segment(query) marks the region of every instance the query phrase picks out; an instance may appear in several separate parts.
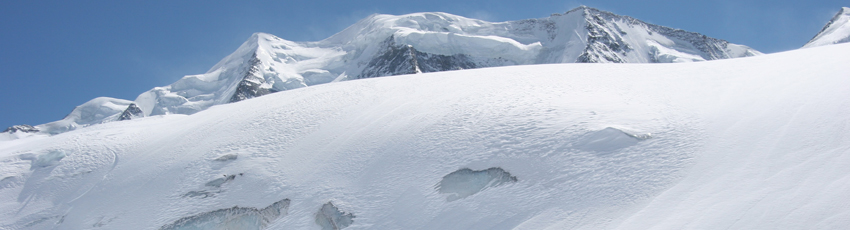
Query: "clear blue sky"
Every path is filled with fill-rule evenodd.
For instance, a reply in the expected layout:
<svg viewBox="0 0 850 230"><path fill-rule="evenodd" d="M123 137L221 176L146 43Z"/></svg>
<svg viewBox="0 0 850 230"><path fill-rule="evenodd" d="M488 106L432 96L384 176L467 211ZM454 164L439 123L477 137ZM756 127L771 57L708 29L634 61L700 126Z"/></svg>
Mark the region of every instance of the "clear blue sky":
<svg viewBox="0 0 850 230"><path fill-rule="evenodd" d="M438 11L491 21L505 21L544 17L583 5L634 17L647 22L691 31L749 46L766 53L779 52L798 48L811 39L842 6L850 6L848 0L719 0L685 1L678 0L634 1L629 0L567 1L428 0L424 1L378 0L349 1L296 0L280 1L0 1L0 130L15 124L40 124L61 119L76 106L98 96L105 96L133 100L137 95L154 87L167 85L186 75L204 73L218 61L233 51L254 32L267 32L288 40L301 41L321 40L373 13L396 14L431 11Z"/></svg>

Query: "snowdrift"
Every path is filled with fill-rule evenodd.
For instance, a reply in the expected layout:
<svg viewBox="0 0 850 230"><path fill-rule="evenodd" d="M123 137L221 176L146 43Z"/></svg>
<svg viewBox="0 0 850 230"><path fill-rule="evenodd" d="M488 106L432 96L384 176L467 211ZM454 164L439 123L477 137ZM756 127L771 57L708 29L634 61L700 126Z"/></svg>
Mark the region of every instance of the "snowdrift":
<svg viewBox="0 0 850 230"><path fill-rule="evenodd" d="M95 125L52 136L0 142L0 229L449 229L835 229L850 226L850 96L849 43L746 58L679 64L558 64L489 68L349 81L290 90L240 102L216 106L192 115L163 115Z"/></svg>

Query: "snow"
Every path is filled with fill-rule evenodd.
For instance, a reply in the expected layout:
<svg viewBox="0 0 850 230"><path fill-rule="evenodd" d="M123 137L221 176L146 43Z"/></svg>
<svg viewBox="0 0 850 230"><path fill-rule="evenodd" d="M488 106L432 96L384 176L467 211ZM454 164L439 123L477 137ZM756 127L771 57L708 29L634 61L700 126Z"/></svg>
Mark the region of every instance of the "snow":
<svg viewBox="0 0 850 230"><path fill-rule="evenodd" d="M290 202L289 200L282 200L262 209L233 207L231 208L218 210L184 218L173 223L162 227L161 230L223 230L236 229L245 230L264 229L270 222L275 220L281 216L287 214L287 210Z"/></svg>
<svg viewBox="0 0 850 230"><path fill-rule="evenodd" d="M316 215L316 223L324 230L337 230L345 228L351 225L355 216L351 213L346 213L342 212L330 202L324 204Z"/></svg>
<svg viewBox="0 0 850 230"><path fill-rule="evenodd" d="M31 165L31 169L42 167L47 167L54 166L58 164L60 160L66 156L62 151L52 151L33 157L29 157L32 161ZM28 159L23 157L20 159Z"/></svg>
<svg viewBox="0 0 850 230"><path fill-rule="evenodd" d="M733 44L699 34L646 23L636 19L582 6L565 13L542 18L503 22L490 22L437 12L392 15L374 14L324 40L312 42L293 42L265 33L255 33L237 49L203 74L187 75L170 85L154 88L137 96L133 102L142 112L138 117L174 114L194 114L214 106L257 97L276 92L347 80L403 74L514 65L586 62L664 63L700 61L753 56L762 54L746 46ZM110 99L111 103L90 102L81 106L96 116L71 118L38 126L43 134L53 135L73 130L79 127L119 120L111 117L117 111L127 109L128 102L118 99ZM410 64L405 54L382 56L390 45L411 48L409 54L419 53L420 58L431 58L429 62ZM371 65L380 62L382 58L394 58L397 69ZM0 134L0 141L33 136L35 134Z"/></svg>
<svg viewBox="0 0 850 230"><path fill-rule="evenodd" d="M642 135L640 136L629 134L614 128L608 127L604 129L590 133L577 141L573 147L585 151L608 152L632 146L637 144L642 140L648 139L651 135Z"/></svg>
<svg viewBox="0 0 850 230"><path fill-rule="evenodd" d="M48 137L0 141L0 229L168 229L189 222L204 226L250 226L269 229L320 229L316 214L328 203L344 213L353 213L348 229L836 229L850 225L850 116L850 76L846 70L850 43L745 58L677 64L555 64L476 69L339 82L281 92L249 100L217 106L190 115L170 114L95 125ZM497 167L509 173L517 182L490 187L451 202L435 187L445 176L462 169L481 170ZM277 203L286 200L286 209L276 216L261 214Z"/></svg>
<svg viewBox="0 0 850 230"><path fill-rule="evenodd" d="M316 42L291 42L266 33L256 33L232 54L225 58L204 74L187 76L171 85L154 89L139 96L135 102L145 111L144 115L179 114L192 114L218 104L228 103L236 88L237 83L245 78L247 69L256 68L257 85L275 91L282 91L347 79L349 74L355 77L364 71L364 65L374 58L384 47L380 47L383 41L391 40L393 44L406 45L424 53L440 55L466 55L476 61L479 67L525 64L576 62L587 46L588 15L602 15L610 24L598 25L615 36L629 38L624 43L640 52L619 54L603 53L598 55L618 56L626 62L673 62L696 61L760 55L748 47L727 43L721 40L707 39L705 45L728 47L715 53L709 53L692 46L695 34L647 24L628 17L615 15L585 7L581 7L562 15L558 15L546 18L494 23L439 12L419 13L395 16L378 14L367 17L339 33L324 40ZM674 31L662 34L651 31Z"/></svg>
<svg viewBox="0 0 850 230"><path fill-rule="evenodd" d="M850 7L843 7L824 27L815 37L802 47L804 48L821 46L842 43L850 42Z"/></svg>
<svg viewBox="0 0 850 230"><path fill-rule="evenodd" d="M461 169L444 176L437 186L437 190L441 193L448 194L447 201L453 201L467 197L479 192L486 188L499 186L508 183L516 182L518 178L511 176L511 174L498 167L494 167L484 170L472 170L468 168Z"/></svg>
<svg viewBox="0 0 850 230"><path fill-rule="evenodd" d="M116 121L120 115L132 102L127 100L105 97L98 97L78 106L62 120L57 121L35 126L39 131L51 134L56 134L73 130L78 128L110 121Z"/></svg>

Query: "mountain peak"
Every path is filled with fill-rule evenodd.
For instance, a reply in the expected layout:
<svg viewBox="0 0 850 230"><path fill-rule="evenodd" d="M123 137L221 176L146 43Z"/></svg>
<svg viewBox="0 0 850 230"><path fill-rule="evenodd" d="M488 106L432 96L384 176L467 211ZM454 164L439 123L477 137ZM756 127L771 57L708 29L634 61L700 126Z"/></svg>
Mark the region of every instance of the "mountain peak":
<svg viewBox="0 0 850 230"><path fill-rule="evenodd" d="M554 14L549 17L502 22L491 22L440 12L426 12L401 15L372 14L325 40L310 42L298 42L288 41L267 33L254 33L231 54L223 59L205 73L185 76L171 85L154 88L140 95L132 102L136 108L130 108L128 102L116 112L142 110L133 114L138 117L172 114L192 114L216 105L236 102L271 93L342 80L514 65L564 63L661 63L701 61L759 55L759 51L700 34L646 23L636 19L585 6L580 6L563 14Z"/></svg>
<svg viewBox="0 0 850 230"><path fill-rule="evenodd" d="M850 42L850 7L842 7L836 15L807 43L803 46L804 48L843 43Z"/></svg>

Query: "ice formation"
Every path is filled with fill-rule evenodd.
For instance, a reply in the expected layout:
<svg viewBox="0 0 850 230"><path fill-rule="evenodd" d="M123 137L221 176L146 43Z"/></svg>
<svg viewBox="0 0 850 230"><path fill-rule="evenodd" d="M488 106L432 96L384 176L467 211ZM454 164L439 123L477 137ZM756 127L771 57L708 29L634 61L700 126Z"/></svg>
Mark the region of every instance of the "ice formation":
<svg viewBox="0 0 850 230"><path fill-rule="evenodd" d="M287 215L290 199L284 199L262 209L240 207L236 206L231 208L221 209L213 211L182 218L170 224L161 227L160 230L230 230L234 229L245 230L257 230L264 229L272 222L282 216Z"/></svg>
<svg viewBox="0 0 850 230"><path fill-rule="evenodd" d="M483 170L473 170L466 168L458 170L444 176L437 186L437 189L440 193L447 194L447 201L453 201L467 197L479 192L487 188L500 186L504 184L517 182L517 178L499 167L494 167Z"/></svg>
<svg viewBox="0 0 850 230"><path fill-rule="evenodd" d="M316 215L315 222L325 230L339 230L347 227L352 224L355 217L352 213L347 213L340 211L337 207L332 204L332 202L327 202L329 203L324 204Z"/></svg>
<svg viewBox="0 0 850 230"><path fill-rule="evenodd" d="M608 152L632 146L643 140L651 138L650 134L638 135L630 134L618 129L610 127L608 127L601 130L590 132L574 143L573 147L580 150L602 152Z"/></svg>

